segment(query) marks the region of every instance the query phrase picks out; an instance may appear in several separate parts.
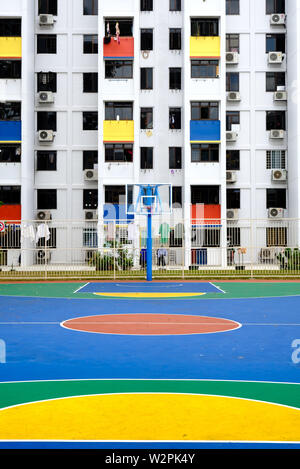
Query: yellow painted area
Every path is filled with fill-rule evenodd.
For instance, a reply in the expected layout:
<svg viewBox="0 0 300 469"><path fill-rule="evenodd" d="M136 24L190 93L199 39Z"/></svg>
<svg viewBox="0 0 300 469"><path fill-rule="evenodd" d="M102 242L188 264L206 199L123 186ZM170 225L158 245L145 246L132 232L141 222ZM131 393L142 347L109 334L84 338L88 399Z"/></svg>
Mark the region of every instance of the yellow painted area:
<svg viewBox="0 0 300 469"><path fill-rule="evenodd" d="M103 123L103 142L134 142L134 121L122 120L116 121L118 120L105 120Z"/></svg>
<svg viewBox="0 0 300 469"><path fill-rule="evenodd" d="M70 440L173 440L220 441L281 441L300 442L300 410L273 404L226 397L178 394L121 394L119 395L101 395L61 399L28 404L6 409L0 411L0 439L8 439L33 440L37 439Z"/></svg>
<svg viewBox="0 0 300 469"><path fill-rule="evenodd" d="M218 36L213 37L205 36L201 36L197 37L190 37L190 57L195 58L220 58L220 37Z"/></svg>
<svg viewBox="0 0 300 469"><path fill-rule="evenodd" d="M0 57L3 58L21 58L22 56L22 41L21 37L0 37Z"/></svg>
<svg viewBox="0 0 300 469"><path fill-rule="evenodd" d="M190 297L195 297L203 295L205 295L205 293L164 293L156 292L158 293L152 292L124 292L120 293L116 292L117 293L107 292L108 293L102 292L96 292L93 294L100 296L110 297L133 298L167 298Z"/></svg>

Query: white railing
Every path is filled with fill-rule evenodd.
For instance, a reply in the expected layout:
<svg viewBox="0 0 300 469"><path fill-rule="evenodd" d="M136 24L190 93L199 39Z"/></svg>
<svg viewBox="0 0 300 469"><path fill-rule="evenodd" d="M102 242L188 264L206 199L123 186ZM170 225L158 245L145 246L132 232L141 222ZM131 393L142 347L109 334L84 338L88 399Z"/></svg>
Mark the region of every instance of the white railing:
<svg viewBox="0 0 300 469"><path fill-rule="evenodd" d="M153 268L153 277L173 278L214 277L285 277L300 276L300 220L294 219L270 220L271 219L230 221L226 220L214 220L209 226L206 220L193 220L193 225L187 220L165 218L154 219L152 232L153 246L152 254ZM146 252L146 217L141 216L133 222L122 220L117 222L62 220L4 222L4 226L0 224L0 278L132 278L145 278L147 257Z"/></svg>

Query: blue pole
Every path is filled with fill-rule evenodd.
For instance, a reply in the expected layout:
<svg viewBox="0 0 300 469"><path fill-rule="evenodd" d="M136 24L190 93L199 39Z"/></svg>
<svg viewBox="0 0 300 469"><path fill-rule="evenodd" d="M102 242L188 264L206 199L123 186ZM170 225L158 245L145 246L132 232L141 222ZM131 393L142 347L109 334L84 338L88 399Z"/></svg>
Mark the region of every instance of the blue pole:
<svg viewBox="0 0 300 469"><path fill-rule="evenodd" d="M149 211L147 217L147 281L152 281L152 215L151 211Z"/></svg>

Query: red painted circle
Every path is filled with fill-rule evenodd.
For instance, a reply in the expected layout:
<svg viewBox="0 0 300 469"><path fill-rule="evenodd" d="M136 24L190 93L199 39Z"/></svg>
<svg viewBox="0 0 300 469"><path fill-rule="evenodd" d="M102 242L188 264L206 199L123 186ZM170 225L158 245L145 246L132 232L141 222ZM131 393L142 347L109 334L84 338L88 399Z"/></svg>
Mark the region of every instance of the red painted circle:
<svg viewBox="0 0 300 469"><path fill-rule="evenodd" d="M240 324L231 320L220 318L187 315L165 314L142 314L118 314L90 316L72 319L63 322L62 326L69 329L81 331L108 334L137 335L174 335L197 334L223 332L233 330L239 328Z"/></svg>

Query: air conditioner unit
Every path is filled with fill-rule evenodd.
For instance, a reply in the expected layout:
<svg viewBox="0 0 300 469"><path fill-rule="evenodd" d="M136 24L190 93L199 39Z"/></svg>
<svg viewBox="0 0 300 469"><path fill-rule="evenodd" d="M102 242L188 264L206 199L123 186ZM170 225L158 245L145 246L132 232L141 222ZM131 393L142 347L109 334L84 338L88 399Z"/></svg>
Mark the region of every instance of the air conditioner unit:
<svg viewBox="0 0 300 469"><path fill-rule="evenodd" d="M226 64L238 64L239 60L239 56L238 52L227 52L226 55Z"/></svg>
<svg viewBox="0 0 300 469"><path fill-rule="evenodd" d="M278 130L274 129L270 131L270 138L275 139L283 139L285 136L285 131L281 129L282 130Z"/></svg>
<svg viewBox="0 0 300 469"><path fill-rule="evenodd" d="M274 101L287 101L287 92L285 91L278 91L274 92Z"/></svg>
<svg viewBox="0 0 300 469"><path fill-rule="evenodd" d="M286 181L287 179L287 171L285 170L279 169L275 169L273 170L272 171L272 180L275 181Z"/></svg>
<svg viewBox="0 0 300 469"><path fill-rule="evenodd" d="M234 171L226 171L226 182L229 183L233 183L237 181L237 173Z"/></svg>
<svg viewBox="0 0 300 469"><path fill-rule="evenodd" d="M39 133L39 142L44 142L48 143L53 142L54 138L54 134L52 130L40 130Z"/></svg>
<svg viewBox="0 0 300 469"><path fill-rule="evenodd" d="M142 52L142 56L145 60L146 59L149 57L149 51L147 50L143 50Z"/></svg>
<svg viewBox="0 0 300 469"><path fill-rule="evenodd" d="M94 169L87 169L86 171L85 169L84 178L85 180L94 181L98 180L98 170Z"/></svg>
<svg viewBox="0 0 300 469"><path fill-rule="evenodd" d="M228 131L226 133L226 141L229 142L233 142L237 140L238 134L236 132Z"/></svg>
<svg viewBox="0 0 300 469"><path fill-rule="evenodd" d="M279 219L283 218L283 213L284 213L282 208L269 208L268 213L268 217L274 219Z"/></svg>
<svg viewBox="0 0 300 469"><path fill-rule="evenodd" d="M51 220L52 216L51 218L51 212L46 210L47 211L38 211L36 215L36 219L42 221L47 220Z"/></svg>
<svg viewBox="0 0 300 469"><path fill-rule="evenodd" d="M270 23L273 25L284 25L286 20L286 15L284 14L272 14L270 18Z"/></svg>
<svg viewBox="0 0 300 469"><path fill-rule="evenodd" d="M238 209L228 209L226 213L227 220L237 220L238 218Z"/></svg>
<svg viewBox="0 0 300 469"><path fill-rule="evenodd" d="M227 95L227 100L229 101L233 101L238 102L236 101L241 101L241 96L239 92L229 92Z"/></svg>
<svg viewBox="0 0 300 469"><path fill-rule="evenodd" d="M269 52L268 56L268 60L270 64L277 63L282 63L283 61L283 53L281 52Z"/></svg>
<svg viewBox="0 0 300 469"><path fill-rule="evenodd" d="M54 23L54 19L53 15L49 14L42 14L40 15L39 16L39 23L42 27L43 25L46 26L53 25Z"/></svg>
<svg viewBox="0 0 300 469"><path fill-rule="evenodd" d="M97 210L86 210L85 213L85 220L97 220L98 216Z"/></svg>
<svg viewBox="0 0 300 469"><path fill-rule="evenodd" d="M41 249L40 248L37 252L36 257L37 264L44 264L48 263L51 259L51 252L47 250Z"/></svg>
<svg viewBox="0 0 300 469"><path fill-rule="evenodd" d="M43 92L39 92L39 97L38 95L39 101L39 103L54 103L54 97L52 92L48 91L41 91Z"/></svg>

